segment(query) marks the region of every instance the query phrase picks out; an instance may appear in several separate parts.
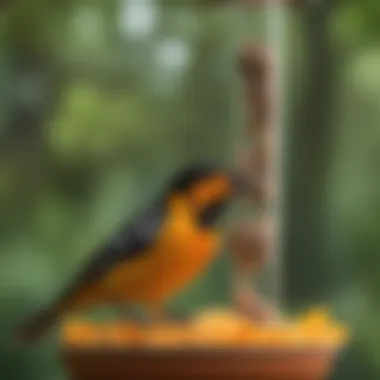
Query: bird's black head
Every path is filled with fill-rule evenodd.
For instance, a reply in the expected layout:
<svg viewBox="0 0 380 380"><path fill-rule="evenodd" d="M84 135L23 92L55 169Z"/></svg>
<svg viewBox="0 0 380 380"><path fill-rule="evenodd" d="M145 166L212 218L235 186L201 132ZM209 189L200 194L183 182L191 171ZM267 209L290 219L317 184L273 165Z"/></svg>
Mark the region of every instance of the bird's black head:
<svg viewBox="0 0 380 380"><path fill-rule="evenodd" d="M201 165L193 165L182 169L178 171L172 180L170 186L170 192L187 192L197 184L210 177L214 174L218 172L217 168L213 166Z"/></svg>
<svg viewBox="0 0 380 380"><path fill-rule="evenodd" d="M194 208L201 224L207 226L212 226L222 214L236 190L236 176L231 174L228 170L216 166L202 165L194 165L184 168L177 173L172 180L169 186L169 194L180 194L188 200Z"/></svg>

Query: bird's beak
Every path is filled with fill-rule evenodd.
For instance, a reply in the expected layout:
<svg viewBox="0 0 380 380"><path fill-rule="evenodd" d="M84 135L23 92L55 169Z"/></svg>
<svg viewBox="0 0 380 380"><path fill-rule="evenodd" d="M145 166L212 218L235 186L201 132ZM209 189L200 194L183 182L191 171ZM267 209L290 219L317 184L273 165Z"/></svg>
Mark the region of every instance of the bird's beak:
<svg viewBox="0 0 380 380"><path fill-rule="evenodd" d="M235 193L238 194L246 194L250 192L252 188L253 184L252 185L252 180L248 178L242 174L237 172L230 172L229 176L232 184L233 184L233 188Z"/></svg>

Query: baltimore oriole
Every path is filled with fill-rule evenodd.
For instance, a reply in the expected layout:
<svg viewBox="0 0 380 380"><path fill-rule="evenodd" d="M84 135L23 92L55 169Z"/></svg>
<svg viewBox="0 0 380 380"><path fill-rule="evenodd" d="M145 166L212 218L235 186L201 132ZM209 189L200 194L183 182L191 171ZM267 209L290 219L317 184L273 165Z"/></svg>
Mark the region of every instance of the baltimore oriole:
<svg viewBox="0 0 380 380"><path fill-rule="evenodd" d="M160 310L166 300L204 270L218 250L221 240L215 224L238 188L244 183L228 171L202 165L189 167L176 174L162 195L148 208L134 218L131 223L125 224L104 244L92 254L89 261L74 279L72 283L55 303L24 324L17 332L17 336L24 341L32 341L42 336L60 319L69 313L104 303L143 304L153 312Z"/></svg>

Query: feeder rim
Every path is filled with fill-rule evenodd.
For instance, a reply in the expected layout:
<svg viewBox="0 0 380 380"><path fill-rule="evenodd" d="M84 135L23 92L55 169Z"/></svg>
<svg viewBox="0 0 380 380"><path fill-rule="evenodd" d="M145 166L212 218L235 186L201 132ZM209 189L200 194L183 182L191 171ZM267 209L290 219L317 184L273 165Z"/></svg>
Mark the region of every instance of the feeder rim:
<svg viewBox="0 0 380 380"><path fill-rule="evenodd" d="M329 352L334 353L341 350L344 346L344 343L336 344L315 344L301 344L297 346L279 347L204 347L200 346L196 347L167 347L163 346L151 347L103 347L89 346L77 347L64 346L60 349L65 353L80 355L84 356L94 354L120 354L124 355L128 354L151 355L159 355L159 356L167 354L185 355L199 355L210 354L210 355L223 353L224 354L229 353L234 355L249 354L281 354L308 353Z"/></svg>

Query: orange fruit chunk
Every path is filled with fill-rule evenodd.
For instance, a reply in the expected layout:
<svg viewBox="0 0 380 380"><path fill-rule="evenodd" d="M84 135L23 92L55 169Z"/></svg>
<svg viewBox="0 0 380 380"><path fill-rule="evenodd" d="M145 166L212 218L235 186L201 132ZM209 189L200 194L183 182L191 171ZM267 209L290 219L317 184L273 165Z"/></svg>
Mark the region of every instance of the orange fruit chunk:
<svg viewBox="0 0 380 380"><path fill-rule="evenodd" d="M144 336L144 343L149 346L159 346L163 347L174 346L180 346L184 344L188 341L189 336L189 332L186 326L182 326L165 324L166 325L160 325L148 327L145 331Z"/></svg>
<svg viewBox="0 0 380 380"><path fill-rule="evenodd" d="M348 339L348 330L331 319L327 311L321 308L312 310L301 317L295 323L289 322L254 322L234 311L226 309L216 308L204 311L195 316L191 322L185 324L169 323L147 327L133 323L112 323L97 324L88 322L71 320L64 325L63 332L64 343L70 346L75 345L97 345L129 347L139 345L159 347L204 346L217 347L221 346L268 347L291 347L303 345L313 345L328 344L341 345Z"/></svg>
<svg viewBox="0 0 380 380"><path fill-rule="evenodd" d="M64 329L64 339L67 345L92 345L100 343L99 335L98 332L98 328L94 325L90 323L77 321L78 322L71 322L67 324Z"/></svg>
<svg viewBox="0 0 380 380"><path fill-rule="evenodd" d="M121 346L136 345L141 344L142 339L141 332L139 328L133 325L118 323L108 323L100 327L100 333L102 338L102 342L106 345L115 346Z"/></svg>

